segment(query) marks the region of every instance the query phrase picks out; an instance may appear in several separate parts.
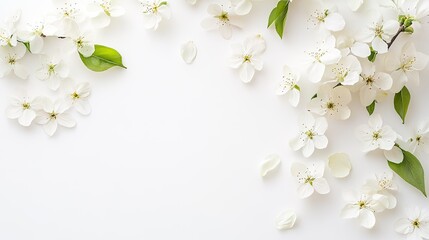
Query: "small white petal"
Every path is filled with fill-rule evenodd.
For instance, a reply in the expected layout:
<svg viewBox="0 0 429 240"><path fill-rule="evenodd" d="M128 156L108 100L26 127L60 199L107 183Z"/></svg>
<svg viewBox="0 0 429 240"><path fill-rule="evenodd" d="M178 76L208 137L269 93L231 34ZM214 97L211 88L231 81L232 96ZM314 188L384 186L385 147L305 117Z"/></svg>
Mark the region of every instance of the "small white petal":
<svg viewBox="0 0 429 240"><path fill-rule="evenodd" d="M336 153L328 157L328 167L330 170L333 176L337 178L342 178L346 177L350 174L351 168L352 167L350 161L350 159L348 155L344 153Z"/></svg>
<svg viewBox="0 0 429 240"><path fill-rule="evenodd" d="M341 211L340 216L343 218L348 219L353 218L357 218L359 215L359 208L358 208L353 204L347 204Z"/></svg>
<svg viewBox="0 0 429 240"><path fill-rule="evenodd" d="M32 110L26 109L28 110L24 110L21 117L18 120L18 121L21 125L26 127L31 125L31 124L36 117L36 113Z"/></svg>
<svg viewBox="0 0 429 240"><path fill-rule="evenodd" d="M182 45L181 50L181 56L184 62L188 64L192 64L195 59L197 55L197 48L193 41L190 41Z"/></svg>
<svg viewBox="0 0 429 240"><path fill-rule="evenodd" d="M376 222L375 216L373 212L369 210L365 209L360 210L359 219L361 226L362 226L368 229L369 229L373 228Z"/></svg>
<svg viewBox="0 0 429 240"><path fill-rule="evenodd" d="M276 219L276 223L277 229L281 230L285 230L293 228L295 224L297 218L295 212L291 210L286 210L278 215Z"/></svg>
<svg viewBox="0 0 429 240"><path fill-rule="evenodd" d="M281 161L279 156L274 154L272 155L267 156L261 164L260 167L260 174L263 178L264 177L270 172L274 170L280 165Z"/></svg>
<svg viewBox="0 0 429 240"><path fill-rule="evenodd" d="M324 178L318 178L314 180L313 183L314 190L320 194L328 194L330 192L330 188L328 183L326 179Z"/></svg>
<svg viewBox="0 0 429 240"><path fill-rule="evenodd" d="M402 162L404 157L404 155L401 149L395 146L390 150L386 150L384 151L384 155L388 161L398 164Z"/></svg>
<svg viewBox="0 0 429 240"><path fill-rule="evenodd" d="M239 71L240 78L243 83L249 83L252 79L254 75L255 71L254 67L249 63L247 62L245 63L243 63L240 68Z"/></svg>

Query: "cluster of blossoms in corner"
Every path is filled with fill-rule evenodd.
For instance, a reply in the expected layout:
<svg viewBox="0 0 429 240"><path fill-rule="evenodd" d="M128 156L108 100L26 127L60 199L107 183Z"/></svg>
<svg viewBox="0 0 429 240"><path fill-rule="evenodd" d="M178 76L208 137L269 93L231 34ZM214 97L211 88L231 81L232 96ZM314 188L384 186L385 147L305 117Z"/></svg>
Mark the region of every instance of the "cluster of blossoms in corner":
<svg viewBox="0 0 429 240"><path fill-rule="evenodd" d="M91 91L89 83L85 82L75 83L70 77L70 71L67 60L70 54L79 54L83 57L90 57L95 51L95 46L93 40L88 33L96 29L108 26L113 18L123 15L125 11L116 0L93 0L84 5L69 1L56 1L54 10L41 19L24 24L21 20L21 10L0 23L0 78L5 78L38 79L46 84L56 98L55 100L43 96L32 98L28 96L18 97L13 97L10 105L6 111L7 118L17 119L20 125L27 127L35 123L42 125L46 133L51 136L56 132L58 125L70 128L77 124L69 112L73 109L86 116L92 111L88 101ZM38 66L35 72L29 72L27 55L37 55L40 62L34 65ZM55 39L61 47L61 51L54 54L46 43L46 39ZM38 95L31 92L29 95Z"/></svg>

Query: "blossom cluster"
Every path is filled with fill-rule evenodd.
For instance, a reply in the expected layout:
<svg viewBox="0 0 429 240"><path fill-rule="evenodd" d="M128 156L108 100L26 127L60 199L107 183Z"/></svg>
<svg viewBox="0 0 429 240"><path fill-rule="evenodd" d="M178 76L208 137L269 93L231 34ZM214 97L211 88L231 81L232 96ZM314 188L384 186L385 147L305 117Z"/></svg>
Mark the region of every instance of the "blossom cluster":
<svg viewBox="0 0 429 240"><path fill-rule="evenodd" d="M6 111L7 118L16 119L23 126L28 127L34 122L43 125L45 131L50 137L55 133L58 125L66 127L73 127L77 124L68 112L73 108L83 115L87 115L92 111L88 101L91 90L88 82L75 82L70 76L70 68L66 58L72 54L78 54L82 57L90 57L95 51L95 45L89 33L96 29L108 26L113 18L118 17L124 14L124 9L114 0L89 1L86 5L67 1L56 1L54 10L46 14L44 18L25 23L21 19L21 10L15 13L0 24L0 78L11 78L15 76L22 79L34 78L44 82L57 98L53 100L47 96L41 96L33 98L28 96L18 97L13 97L10 107ZM39 66L34 72L29 72L26 59L30 55L37 56ZM62 50L52 53L46 43L50 39L57 41ZM33 93L28 95L37 95Z"/></svg>

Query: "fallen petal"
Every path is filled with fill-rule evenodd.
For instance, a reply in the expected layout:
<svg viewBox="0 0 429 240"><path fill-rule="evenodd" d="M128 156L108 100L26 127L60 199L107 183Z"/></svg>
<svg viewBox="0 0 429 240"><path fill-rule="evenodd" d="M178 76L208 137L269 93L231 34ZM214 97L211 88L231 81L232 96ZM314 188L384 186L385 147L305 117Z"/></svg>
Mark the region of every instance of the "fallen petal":
<svg viewBox="0 0 429 240"><path fill-rule="evenodd" d="M270 172L277 168L280 164L281 161L279 156L274 154L267 156L261 164L260 167L260 174L263 178L264 177Z"/></svg>
<svg viewBox="0 0 429 240"><path fill-rule="evenodd" d="M348 176L351 170L352 165L351 167L350 159L348 155L344 153L336 153L328 157L328 167L330 170L333 176L337 178L343 178Z"/></svg>
<svg viewBox="0 0 429 240"><path fill-rule="evenodd" d="M277 229L281 230L285 230L293 228L296 221L296 215L294 211L290 210L286 210L278 215L276 221Z"/></svg>
<svg viewBox="0 0 429 240"><path fill-rule="evenodd" d="M190 64L194 61L197 55L197 50L196 46L193 41L190 41L182 45L181 50L181 56L185 63Z"/></svg>

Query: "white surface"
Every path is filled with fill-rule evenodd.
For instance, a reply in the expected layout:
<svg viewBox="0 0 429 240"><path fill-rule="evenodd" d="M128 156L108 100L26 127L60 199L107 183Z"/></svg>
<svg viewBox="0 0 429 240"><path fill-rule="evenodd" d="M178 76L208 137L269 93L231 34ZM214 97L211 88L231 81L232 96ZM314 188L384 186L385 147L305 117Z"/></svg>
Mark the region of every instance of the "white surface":
<svg viewBox="0 0 429 240"><path fill-rule="evenodd" d="M276 96L275 91L284 63L292 64L314 37L314 33L306 30L306 1L295 1L287 23L286 39L280 40L272 29L266 30L266 19L276 1L257 2L253 12L240 20L244 29L235 32L232 41L224 41L217 32L205 32L199 24L206 15L207 2L202 1L193 7L180 0L171 0L173 15L170 21L162 23L157 32L147 31L142 27L137 1L128 0L123 2L128 14L97 34L97 42L115 48L121 52L128 70L115 69L104 73L91 73L83 67L75 55L72 59L72 77L78 81L89 80L94 88L91 102L94 112L88 117L78 117L78 126L74 129L60 129L53 138L48 138L38 126L27 129L1 115L0 120L0 240L46 240L181 239L194 240L245 239L250 240L271 239L403 239L393 231L394 220L405 215L405 207L428 206L428 201L420 193L397 178L400 187L397 209L378 214L376 228L370 231L361 228L356 221L339 219L339 212L344 203L341 195L344 190L358 188L373 174L388 169L381 153L362 154L354 134L355 126L366 123L367 115L356 99L353 107L352 118L344 122L330 120L328 135L330 142L328 149L316 153L310 160L325 160L334 152L346 152L350 154L353 167L351 175L345 179L335 179L325 172L332 189L328 196L315 195L306 200L299 200L295 191L296 185L289 172L289 165L293 160L310 161L289 149L288 142L296 133L298 111L290 107L286 98ZM241 83L236 72L227 67L230 45L258 32L268 40L264 71L258 73L251 84L245 85ZM389 101L380 109L386 122L407 137L417 122L428 118L426 98L428 86L427 78L429 71L424 71L421 87L412 89L412 106L405 126L401 125ZM28 86L28 94L40 95L47 86L33 78L28 82L13 78L0 80L0 109L6 109L9 96L17 94ZM15 0L0 3L0 16L17 7L22 7L26 16L45 13L50 1ZM265 156L272 153L279 153L283 159L281 168L263 180L259 175L259 164ZM294 209L299 216L294 230L282 232L276 229L275 221L277 214L286 209ZM199 53L194 65L186 65L180 58L180 45L190 39L196 43ZM429 30L426 26L418 37L418 49L429 54L429 49L422 36ZM429 172L428 156L421 156L422 163Z"/></svg>

